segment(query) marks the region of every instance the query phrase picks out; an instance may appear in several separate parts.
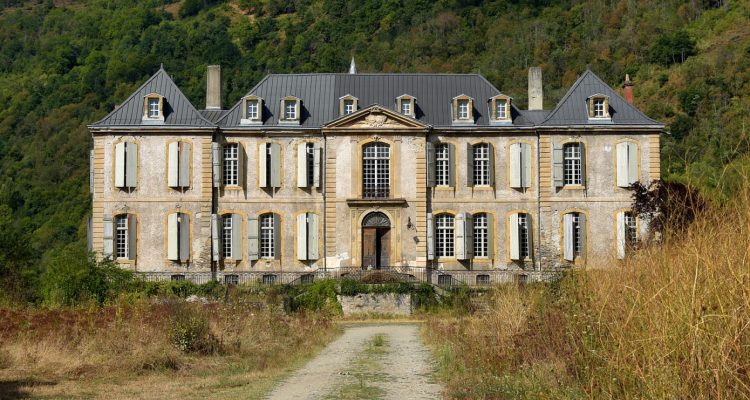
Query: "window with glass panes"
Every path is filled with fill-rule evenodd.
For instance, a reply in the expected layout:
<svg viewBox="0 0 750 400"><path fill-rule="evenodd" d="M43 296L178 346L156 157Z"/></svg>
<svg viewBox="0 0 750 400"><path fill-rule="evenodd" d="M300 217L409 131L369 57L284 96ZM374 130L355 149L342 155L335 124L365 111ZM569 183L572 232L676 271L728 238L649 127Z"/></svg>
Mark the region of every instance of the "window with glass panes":
<svg viewBox="0 0 750 400"><path fill-rule="evenodd" d="M490 158L489 151L489 145L485 143L481 143L473 146L474 170L474 185L489 185L489 176L490 178L489 163Z"/></svg>
<svg viewBox="0 0 750 400"><path fill-rule="evenodd" d="M435 217L435 229L436 251L438 257L454 257L454 217L449 214L442 214Z"/></svg>
<svg viewBox="0 0 750 400"><path fill-rule="evenodd" d="M258 119L259 113L259 104L258 100L248 100L247 103L246 118L249 119Z"/></svg>
<svg viewBox="0 0 750 400"><path fill-rule="evenodd" d="M306 143L306 153L307 177L307 186L312 187L314 183L314 143Z"/></svg>
<svg viewBox="0 0 750 400"><path fill-rule="evenodd" d="M116 258L128 258L129 254L129 246L128 239L129 241L128 228L128 215L120 215L116 217Z"/></svg>
<svg viewBox="0 0 750 400"><path fill-rule="evenodd" d="M449 144L439 144L435 146L435 155L436 161L435 165L436 171L435 178L436 176L436 185L441 186L446 186L450 185L450 165Z"/></svg>
<svg viewBox="0 0 750 400"><path fill-rule="evenodd" d="M458 118L461 119L469 119L470 112L469 107L469 100L463 99L465 100L458 100Z"/></svg>
<svg viewBox="0 0 750 400"><path fill-rule="evenodd" d="M496 108L495 113L497 119L507 119L507 100L496 100L495 104Z"/></svg>
<svg viewBox="0 0 750 400"><path fill-rule="evenodd" d="M260 216L260 258L275 258L275 253L274 220L273 214L265 214Z"/></svg>
<svg viewBox="0 0 750 400"><path fill-rule="evenodd" d="M490 284L490 276L486 274L481 274L476 276L476 284L479 285L486 285Z"/></svg>
<svg viewBox="0 0 750 400"><path fill-rule="evenodd" d="M296 101L294 100L285 100L284 103L284 119L289 120L293 120L297 118L296 111Z"/></svg>
<svg viewBox="0 0 750 400"><path fill-rule="evenodd" d="M474 257L488 257L488 221L487 214L484 213L474 214L473 219L474 251Z"/></svg>
<svg viewBox="0 0 750 400"><path fill-rule="evenodd" d="M411 115L411 103L409 99L402 99L401 102L401 113L404 115Z"/></svg>
<svg viewBox="0 0 750 400"><path fill-rule="evenodd" d="M574 241L573 245L574 252L574 256L578 257L582 256L583 251L582 234L582 229L586 229L581 224L580 213L573 213L573 223Z"/></svg>
<svg viewBox="0 0 750 400"><path fill-rule="evenodd" d="M384 198L389 196L390 176L389 166L390 154L390 150L389 145L382 143L372 143L363 147L363 196L369 198Z"/></svg>
<svg viewBox="0 0 750 400"><path fill-rule="evenodd" d="M354 100L348 99L350 100L344 100L344 114L347 115L348 115L354 112Z"/></svg>
<svg viewBox="0 0 750 400"><path fill-rule="evenodd" d="M596 98L594 99L593 100L593 107L594 117L604 117L606 116L605 111L605 100L602 98Z"/></svg>
<svg viewBox="0 0 750 400"><path fill-rule="evenodd" d="M152 118L160 117L159 116L159 105L160 101L159 98L149 98L148 101L148 116Z"/></svg>
<svg viewBox="0 0 750 400"><path fill-rule="evenodd" d="M635 245L637 238L637 224L635 215L631 212L624 212L625 236L626 245L631 246Z"/></svg>
<svg viewBox="0 0 750 400"><path fill-rule="evenodd" d="M583 185L582 176L582 164L583 150L582 152L583 145L580 143L569 143L564 145L564 161L563 165L564 171L563 176L565 185Z"/></svg>
<svg viewBox="0 0 750 400"><path fill-rule="evenodd" d="M229 259L233 259L232 249L233 223L232 214L227 214L222 217L222 242L221 246L223 258Z"/></svg>
<svg viewBox="0 0 750 400"><path fill-rule="evenodd" d="M529 224L529 219L528 214L522 213L518 213L518 224L519 252L519 256L521 259L528 258L530 254L530 246L529 235L530 231Z"/></svg>
<svg viewBox="0 0 750 400"><path fill-rule="evenodd" d="M239 145L235 143L230 144L225 144L223 151L223 185L238 185L238 179L239 173L238 169L239 165Z"/></svg>

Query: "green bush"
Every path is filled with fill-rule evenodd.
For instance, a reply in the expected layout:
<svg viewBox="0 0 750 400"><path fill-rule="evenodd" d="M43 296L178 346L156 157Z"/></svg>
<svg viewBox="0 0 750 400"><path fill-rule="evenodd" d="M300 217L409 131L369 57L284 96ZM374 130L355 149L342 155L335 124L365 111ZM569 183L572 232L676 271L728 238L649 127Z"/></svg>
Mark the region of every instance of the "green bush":
<svg viewBox="0 0 750 400"><path fill-rule="evenodd" d="M351 295L371 293L398 293L400 294L411 293L413 289L413 285L407 282L403 282L382 284L370 284L362 283L349 279L345 279L341 281L340 293L343 295Z"/></svg>
<svg viewBox="0 0 750 400"><path fill-rule="evenodd" d="M342 312L341 307L336 297L336 281L329 279L317 281L308 285L293 286L286 289L288 310L293 311L317 311L335 315Z"/></svg>
<svg viewBox="0 0 750 400"><path fill-rule="evenodd" d="M211 333L208 319L199 306L181 303L178 303L170 324L170 340L179 350L189 353L212 354L218 354L221 349L220 343L215 336Z"/></svg>

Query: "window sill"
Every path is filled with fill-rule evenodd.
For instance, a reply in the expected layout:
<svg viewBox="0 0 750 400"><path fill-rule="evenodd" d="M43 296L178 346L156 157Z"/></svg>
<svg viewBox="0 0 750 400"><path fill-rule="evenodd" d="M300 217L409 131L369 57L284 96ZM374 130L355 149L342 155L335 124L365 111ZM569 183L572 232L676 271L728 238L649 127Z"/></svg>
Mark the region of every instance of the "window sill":
<svg viewBox="0 0 750 400"><path fill-rule="evenodd" d="M560 189L565 190L582 190L586 189L586 186L582 185L565 185Z"/></svg>
<svg viewBox="0 0 750 400"><path fill-rule="evenodd" d="M259 119L248 119L242 118L240 121L240 125L262 125L262 121Z"/></svg>
<svg viewBox="0 0 750 400"><path fill-rule="evenodd" d="M495 188L493 186L487 185L474 185L473 184L472 189L482 191L493 191Z"/></svg>
<svg viewBox="0 0 750 400"><path fill-rule="evenodd" d="M233 185L229 186L223 186L223 190L232 191L238 191L242 190L242 187L237 185Z"/></svg>
<svg viewBox="0 0 750 400"><path fill-rule="evenodd" d="M442 191L453 191L454 189L454 187L453 186L441 185L437 185L433 187L435 190Z"/></svg>

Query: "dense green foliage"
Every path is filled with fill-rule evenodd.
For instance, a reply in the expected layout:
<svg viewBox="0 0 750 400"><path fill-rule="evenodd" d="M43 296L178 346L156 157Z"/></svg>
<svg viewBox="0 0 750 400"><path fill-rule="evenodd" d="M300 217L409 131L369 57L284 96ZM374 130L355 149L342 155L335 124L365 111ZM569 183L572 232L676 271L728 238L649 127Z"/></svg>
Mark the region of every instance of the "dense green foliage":
<svg viewBox="0 0 750 400"><path fill-rule="evenodd" d="M361 72L480 72L522 107L526 104L526 68L540 64L545 76L545 105L550 108L587 66L616 88L628 72L635 83L636 103L650 116L668 123L670 134L663 137L663 175L670 180L689 181L719 199L726 197L748 169L748 142L745 129L750 101L750 71L747 66L750 55L750 8L747 1L593 1L369 0L355 3L342 0L185 0L174 3L166 0L4 1L0 14L0 272L16 297L34 298L32 279L56 263L53 254L70 245L84 248L90 201L88 190L88 152L91 138L85 126L99 119L130 94L163 63L186 94L199 108L204 105L205 66L220 63L224 72L224 105L233 104L267 73L345 71L353 55Z"/></svg>

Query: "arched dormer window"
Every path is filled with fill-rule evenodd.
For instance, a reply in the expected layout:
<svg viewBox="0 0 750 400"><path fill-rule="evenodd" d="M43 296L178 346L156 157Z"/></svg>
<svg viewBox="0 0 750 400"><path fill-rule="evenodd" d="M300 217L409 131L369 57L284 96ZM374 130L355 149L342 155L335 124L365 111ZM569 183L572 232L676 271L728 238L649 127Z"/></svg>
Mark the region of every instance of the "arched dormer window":
<svg viewBox="0 0 750 400"><path fill-rule="evenodd" d="M500 94L490 98L489 103L490 119L491 123L498 124L506 124L512 122L511 113L511 98L508 96Z"/></svg>
<svg viewBox="0 0 750 400"><path fill-rule="evenodd" d="M241 125L245 125L262 124L263 118L263 99L257 96L251 95L252 96L247 96L242 99L242 112Z"/></svg>
<svg viewBox="0 0 750 400"><path fill-rule="evenodd" d="M280 102L280 116L279 123L286 124L300 124L300 113L301 109L300 105L301 101L300 99L294 96L287 96L282 98Z"/></svg>
<svg viewBox="0 0 750 400"><path fill-rule="evenodd" d="M594 94L587 99L587 103L588 115L589 119L610 119L609 106L609 99L607 95L601 94Z"/></svg>
<svg viewBox="0 0 750 400"><path fill-rule="evenodd" d="M144 103L142 121L145 123L164 123L164 97L157 93L152 93L144 96Z"/></svg>
<svg viewBox="0 0 750 400"><path fill-rule="evenodd" d="M396 98L396 108L399 113L406 116L412 117L416 117L415 104L416 98L407 94L404 94Z"/></svg>
<svg viewBox="0 0 750 400"><path fill-rule="evenodd" d="M474 99L462 93L461 95L457 96L452 99L452 118L453 124L461 125L462 124L474 124L473 105Z"/></svg>
<svg viewBox="0 0 750 400"><path fill-rule="evenodd" d="M354 113L358 108L358 99L350 94L345 95L339 98L340 106L340 115L345 116Z"/></svg>

